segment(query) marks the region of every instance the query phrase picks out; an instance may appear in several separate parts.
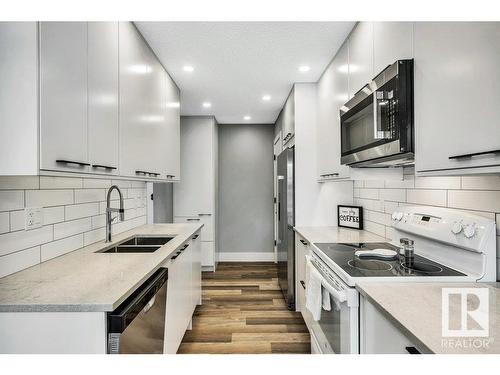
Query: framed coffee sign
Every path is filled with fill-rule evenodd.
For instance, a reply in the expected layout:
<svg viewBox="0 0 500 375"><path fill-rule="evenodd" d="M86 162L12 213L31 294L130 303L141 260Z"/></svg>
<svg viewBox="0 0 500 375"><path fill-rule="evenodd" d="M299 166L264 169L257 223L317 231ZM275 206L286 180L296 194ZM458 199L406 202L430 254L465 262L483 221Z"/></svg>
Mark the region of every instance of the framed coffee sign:
<svg viewBox="0 0 500 375"><path fill-rule="evenodd" d="M363 229L363 208L359 206L338 205L338 226L348 228L355 229L359 229L359 230Z"/></svg>

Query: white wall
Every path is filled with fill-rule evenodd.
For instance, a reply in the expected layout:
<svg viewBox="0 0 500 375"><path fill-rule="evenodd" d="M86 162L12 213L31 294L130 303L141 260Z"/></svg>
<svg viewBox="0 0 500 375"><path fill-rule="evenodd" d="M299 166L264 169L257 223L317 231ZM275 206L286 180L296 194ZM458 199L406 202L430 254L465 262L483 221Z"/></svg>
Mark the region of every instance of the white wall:
<svg viewBox="0 0 500 375"><path fill-rule="evenodd" d="M112 233L120 233L146 223L146 183L140 181L63 177L27 176L0 176L0 277L13 273L98 241L105 240L105 214L107 189L113 184L118 185L123 193L125 209L125 221L113 223ZM43 207L44 226L25 232L24 207ZM112 192L112 206L118 207L118 193Z"/></svg>

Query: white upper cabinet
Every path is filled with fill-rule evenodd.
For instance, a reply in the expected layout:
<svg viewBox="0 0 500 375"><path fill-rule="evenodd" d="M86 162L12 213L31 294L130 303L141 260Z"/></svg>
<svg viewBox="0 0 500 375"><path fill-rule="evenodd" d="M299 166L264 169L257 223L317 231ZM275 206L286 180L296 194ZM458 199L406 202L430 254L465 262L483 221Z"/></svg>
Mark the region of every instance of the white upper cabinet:
<svg viewBox="0 0 500 375"><path fill-rule="evenodd" d="M47 170L61 170L79 172L88 172L87 123L87 22L41 22L40 27L40 117L41 156L40 168Z"/></svg>
<svg viewBox="0 0 500 375"><path fill-rule="evenodd" d="M166 178L166 145L167 129L165 113L166 85L165 71L132 23L122 22L119 26L120 96L120 167L121 175L134 177L157 178Z"/></svg>
<svg viewBox="0 0 500 375"><path fill-rule="evenodd" d="M174 186L174 216L179 217L187 217L192 216L197 217L201 214L209 214L215 216L214 183L215 176L214 167L214 160L216 150L214 146L214 132L215 120L211 117L183 117L181 120L181 167L182 181Z"/></svg>
<svg viewBox="0 0 500 375"><path fill-rule="evenodd" d="M293 137L295 133L295 102L294 87L288 97L282 110L281 116L282 128L282 137L284 145L288 143Z"/></svg>
<svg viewBox="0 0 500 375"><path fill-rule="evenodd" d="M38 47L37 22L0 22L0 80L2 88L0 94L0 175L32 175L38 173Z"/></svg>
<svg viewBox="0 0 500 375"><path fill-rule="evenodd" d="M355 93L371 81L374 76L373 61L373 22L359 22L349 37L349 98L353 97Z"/></svg>
<svg viewBox="0 0 500 375"><path fill-rule="evenodd" d="M166 158L166 167L165 171L167 180L180 180L180 93L179 89L167 72L165 72L166 88L165 112L167 128L167 136L163 147L165 147L167 153Z"/></svg>
<svg viewBox="0 0 500 375"><path fill-rule="evenodd" d="M373 51L374 55L374 75L375 75L384 70L387 66L392 64L397 60L413 58L413 22L373 22L374 47Z"/></svg>
<svg viewBox="0 0 500 375"><path fill-rule="evenodd" d="M500 82L500 23L439 22L435 23L415 23L415 101L416 173L435 171L440 174L454 173L459 174L489 172L500 172L500 152L494 153L500 149L500 91L497 83ZM466 154L481 154L467 157Z"/></svg>
<svg viewBox="0 0 500 375"><path fill-rule="evenodd" d="M118 22L88 22L88 137L89 159L92 173L119 174L119 117L118 46Z"/></svg>
<svg viewBox="0 0 500 375"><path fill-rule="evenodd" d="M341 153L340 144L340 117L339 112L340 108L348 99L349 86L348 83L348 43L346 42L339 50L337 54L318 82L318 109L317 148L317 155L318 175L320 179L332 179L349 177L349 167L340 164L340 158Z"/></svg>

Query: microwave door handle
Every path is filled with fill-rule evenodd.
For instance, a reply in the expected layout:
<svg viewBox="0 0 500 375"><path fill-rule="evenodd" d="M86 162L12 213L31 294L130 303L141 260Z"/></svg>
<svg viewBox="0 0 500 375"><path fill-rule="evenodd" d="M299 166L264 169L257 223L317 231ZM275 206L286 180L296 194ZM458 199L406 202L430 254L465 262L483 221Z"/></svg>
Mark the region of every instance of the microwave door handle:
<svg viewBox="0 0 500 375"><path fill-rule="evenodd" d="M378 126L378 104L377 95L377 91L376 89L373 93L373 135L374 139L380 139L379 135Z"/></svg>

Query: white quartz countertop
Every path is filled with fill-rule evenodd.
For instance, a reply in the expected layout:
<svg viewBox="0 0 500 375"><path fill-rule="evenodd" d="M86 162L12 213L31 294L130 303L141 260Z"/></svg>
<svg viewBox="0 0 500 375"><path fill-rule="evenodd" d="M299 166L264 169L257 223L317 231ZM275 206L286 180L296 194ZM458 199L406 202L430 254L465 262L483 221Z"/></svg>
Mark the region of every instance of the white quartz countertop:
<svg viewBox="0 0 500 375"><path fill-rule="evenodd" d="M195 234L204 225L196 224L156 224L142 226L114 236L112 243L106 244L102 241L88 246L6 277L0 279L0 312L25 312L62 311L89 312L112 311L163 264L168 257ZM94 253L99 250L136 235L169 236L175 237L153 253Z"/></svg>
<svg viewBox="0 0 500 375"><path fill-rule="evenodd" d="M399 283L395 284L366 282L357 284L358 291L380 310L390 321L418 347L427 352L439 354L473 354L500 353L500 289L493 284L471 283ZM489 332L487 337L442 337L442 288L487 288L489 304ZM460 298L449 298L450 328L455 329L460 327ZM473 310L478 306L469 306L467 310Z"/></svg>
<svg viewBox="0 0 500 375"><path fill-rule="evenodd" d="M302 227L300 226L293 229L311 243L347 243L370 242L384 242L388 240L385 238L363 230L343 228L333 226L319 227Z"/></svg>

